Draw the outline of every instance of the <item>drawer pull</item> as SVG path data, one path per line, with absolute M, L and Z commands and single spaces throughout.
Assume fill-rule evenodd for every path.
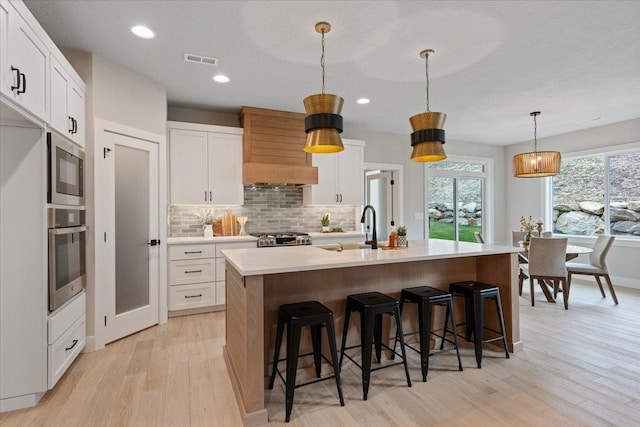
M 66 350 L 64 351 L 68 351 L 72 349 L 76 346 L 79 341 L 76 338 L 75 340 L 74 338 L 73 343 L 70 347 L 64 349 Z
M 184 253 L 185 255 L 190 254 L 199 254 L 203 252 L 201 251 L 185 251 Z
M 194 273 L 200 273 L 204 270 L 199 269 L 201 270 L 197 270 L 185 271 L 185 274 Z
M 183 297 L 188 298 L 196 298 L 204 296 L 201 294 L 197 294 L 199 295 L 186 295 Z

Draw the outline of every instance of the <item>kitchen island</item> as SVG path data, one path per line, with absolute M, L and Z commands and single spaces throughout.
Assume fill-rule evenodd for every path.
M 451 282 L 471 280 L 497 285 L 500 289 L 508 344 L 510 352 L 522 350 L 519 332 L 519 316 L 517 278 L 517 253 L 519 249 L 515 247 L 431 239 L 423 241 L 411 241 L 408 248 L 399 250 L 365 249 L 333 251 L 311 246 L 223 250 L 226 261 L 226 339 L 224 355 L 242 418 L 246 426 L 266 425 L 268 421 L 264 390 L 273 353 L 279 305 L 309 300 L 319 300 L 333 311 L 338 343 L 341 339 L 346 296 L 357 293 L 377 291 L 398 297 L 402 288 L 426 285 L 446 290 Z M 359 332 L 348 333 L 352 345 L 359 341 Z M 403 319 L 408 329 L 417 330 L 417 326 L 408 319 Z M 496 330 L 497 320 L 487 317 L 488 326 Z M 384 336 L 391 338 L 390 324 L 386 322 Z M 458 322 L 462 321 L 464 310 L 457 309 Z M 437 316 L 434 327 L 438 326 L 438 319 L 444 316 Z M 307 349 L 301 343 L 301 353 Z

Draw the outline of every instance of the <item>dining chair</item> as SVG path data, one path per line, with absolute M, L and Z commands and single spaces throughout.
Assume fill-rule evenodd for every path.
M 485 243 L 483 236 L 480 232 L 474 232 L 474 235 L 477 243 Z
M 529 277 L 531 296 L 531 305 L 535 307 L 534 283 L 536 280 L 545 293 L 548 292 L 546 280 L 553 283 L 554 297 L 560 290 L 563 294 L 564 306 L 568 310 L 569 285 L 565 257 L 568 238 L 549 238 L 533 237 L 529 246 L 528 263 L 520 266 L 523 273 Z M 521 288 L 523 279 L 521 275 L 519 284 Z
M 568 287 L 571 283 L 572 275 L 590 275 L 594 276 L 599 287 L 603 298 L 606 296 L 600 278 L 604 276 L 615 304 L 618 304 L 618 300 L 609 275 L 606 263 L 606 257 L 611 246 L 616 236 L 611 236 L 599 235 L 596 240 L 592 251 L 590 254 L 590 263 L 576 263 L 570 262 L 566 263 L 568 275 Z
M 520 242 L 525 239 L 526 232 L 513 230 L 512 233 L 512 245 L 516 247 L 520 247 Z M 528 277 L 520 267 L 519 272 L 519 295 L 522 296 L 522 288 L 524 280 L 528 279 Z M 527 259 L 523 254 L 519 253 L 518 258 L 519 265 L 525 264 L 527 263 Z

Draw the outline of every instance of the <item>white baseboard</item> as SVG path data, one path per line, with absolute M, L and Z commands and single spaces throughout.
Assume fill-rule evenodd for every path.
M 87 336 L 86 339 L 85 346 L 82 352 L 84 353 L 93 352 L 97 351 L 96 347 L 95 336 Z
M 640 290 L 640 280 L 629 278 L 610 276 L 612 283 L 616 289 L 618 287 L 623 287 L 633 289 Z M 590 276 L 584 276 L 576 275 L 572 277 L 572 282 L 576 282 L 584 284 L 597 284 L 594 277 Z M 604 279 L 601 279 L 605 285 L 606 286 Z
M 8 398 L 4 399 L 0 399 L 0 413 L 5 412 L 11 411 L 19 409 L 27 408 L 35 406 L 40 400 L 44 394 L 44 392 L 37 393 Z

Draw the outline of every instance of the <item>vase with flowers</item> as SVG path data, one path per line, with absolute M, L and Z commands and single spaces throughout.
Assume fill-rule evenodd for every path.
M 197 218 L 203 223 L 204 238 L 213 237 L 214 210 L 208 208 L 203 210 L 199 213 L 196 213 Z
M 532 234 L 537 228 L 537 224 L 532 218 L 532 216 L 529 216 L 528 219 L 521 215 L 520 222 L 520 231 L 525 232 L 524 239 L 522 243 L 525 250 L 527 250 L 531 240 Z

